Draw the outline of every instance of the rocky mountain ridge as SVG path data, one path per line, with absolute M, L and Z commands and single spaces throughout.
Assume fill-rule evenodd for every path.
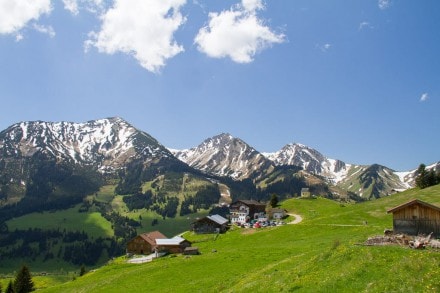
M 251 179 L 258 188 L 266 188 L 265 178 L 277 170 L 277 174 L 283 173 L 282 167 L 302 168 L 306 172 L 314 176 L 314 180 L 336 188 L 346 194 L 354 194 L 362 198 L 380 197 L 412 187 L 416 173 L 416 169 L 405 172 L 396 172 L 382 165 L 361 166 L 326 157 L 318 151 L 303 144 L 293 143 L 284 146 L 280 151 L 273 153 L 261 153 L 242 140 L 227 133 L 223 133 L 207 139 L 198 146 L 187 150 L 170 151 L 147 133 L 137 129 L 119 117 L 114 117 L 81 123 L 63 122 L 46 122 L 38 121 L 16 123 L 0 133 L 0 163 L 1 179 L 4 185 L 14 182 L 25 181 L 25 168 L 22 162 L 39 154 L 60 161 L 89 166 L 95 168 L 104 174 L 119 174 L 121 178 L 120 184 L 131 187 L 122 190 L 129 191 L 134 186 L 139 186 L 149 175 L 160 173 L 166 164 L 168 170 L 197 170 L 208 176 L 227 177 L 240 181 Z M 149 165 L 161 161 L 166 163 L 156 167 L 153 173 L 147 170 Z M 11 170 L 21 170 L 24 175 L 18 176 L 16 171 L 12 177 Z M 427 168 L 440 168 L 440 163 L 435 163 Z M 279 178 L 286 178 L 286 174 Z
M 269 168 L 276 166 L 296 166 L 311 174 L 319 177 L 328 184 L 339 188 L 347 193 L 355 194 L 361 198 L 380 197 L 410 188 L 415 186 L 416 169 L 405 172 L 397 172 L 387 167 L 376 164 L 365 166 L 346 163 L 340 160 L 328 158 L 316 150 L 305 145 L 297 143 L 288 144 L 278 151 L 273 153 L 259 153 L 243 141 L 228 134 L 221 134 L 206 140 L 198 146 L 187 150 L 173 150 L 173 154 L 179 159 L 191 166 L 204 172 L 221 176 L 231 176 L 236 179 L 250 178 L 262 166 Z M 440 168 L 440 162 L 428 166 L 428 168 Z
M 174 158 L 171 153 L 155 139 L 146 133 L 138 130 L 121 118 L 115 117 L 82 123 L 62 122 L 44 122 L 40 121 L 16 123 L 0 133 L 0 143 L 1 157 L 5 158 L 22 157 L 30 157 L 39 152 L 58 159 L 89 165 L 94 165 L 102 171 L 113 171 L 124 166 L 129 162 L 137 158 L 141 158 L 147 163 L 155 158 L 164 157 Z
M 269 160 L 256 150 L 240 139 L 226 133 L 221 134 L 207 139 L 198 146 L 188 150 L 174 151 L 173 154 L 180 160 L 195 168 L 207 173 L 213 174 L 219 176 L 227 176 L 239 180 L 249 178 L 263 170 L 270 168 L 272 164 Z

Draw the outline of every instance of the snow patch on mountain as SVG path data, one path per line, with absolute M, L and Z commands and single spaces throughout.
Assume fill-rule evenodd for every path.
M 123 166 L 129 161 L 136 157 L 143 156 L 147 161 L 160 156 L 172 157 L 171 153 L 145 132 L 141 132 L 119 117 L 115 117 L 90 121 L 85 123 L 61 122 L 45 122 L 41 121 L 23 122 L 13 125 L 0 133 L 0 147 L 3 147 L 5 155 L 21 155 L 26 157 L 31 156 L 38 152 L 46 153 L 56 158 L 65 159 L 77 163 L 96 165 L 102 170 L 114 170 Z
M 198 146 L 187 150 L 170 150 L 177 158 L 191 166 L 204 172 L 220 176 L 229 176 L 238 180 L 247 178 L 257 171 L 261 170 L 271 164 L 265 157 L 243 141 L 227 133 L 224 133 L 208 139 L 203 142 Z

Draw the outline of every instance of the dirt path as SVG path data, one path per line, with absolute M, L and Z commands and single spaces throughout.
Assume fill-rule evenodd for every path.
M 300 215 L 296 214 L 289 213 L 289 215 L 295 217 L 295 219 L 287 224 L 297 224 L 301 222 L 302 222 L 303 219 L 302 218 Z

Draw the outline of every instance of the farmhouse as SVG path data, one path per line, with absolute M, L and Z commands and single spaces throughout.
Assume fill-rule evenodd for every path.
M 387 213 L 393 213 L 393 231 L 396 233 L 403 233 L 411 235 L 428 234 L 432 232 L 435 237 L 440 236 L 440 207 L 427 203 L 417 199 L 416 199 L 400 205 L 388 210 Z
M 226 231 L 227 229 L 228 219 L 226 219 L 219 215 L 210 215 L 212 216 L 207 216 L 203 218 L 199 219 L 192 223 L 192 230 L 196 233 L 202 234 L 203 233 L 222 233 Z
M 254 200 L 238 200 L 230 205 L 229 210 L 230 208 L 230 217 L 231 223 L 245 223 L 249 221 L 249 220 L 263 218 L 265 217 L 265 213 L 266 205 L 261 203 Z
M 185 249 L 186 248 L 191 246 L 191 242 L 179 236 L 176 236 L 170 239 L 157 239 L 156 241 L 157 245 L 157 249 L 159 252 L 176 253 L 182 253 Z
M 275 220 L 279 220 L 285 217 L 286 215 L 286 211 L 285 209 L 273 208 L 269 210 L 269 218 Z
M 310 198 L 311 196 L 311 194 L 309 188 L 302 188 L 301 191 L 301 198 Z
M 156 243 L 158 239 L 166 239 L 167 237 L 158 231 L 152 231 L 154 232 L 144 233 L 139 235 L 130 240 L 127 244 L 126 252 L 128 253 L 135 254 L 149 254 L 153 252 L 156 248 L 157 247 L 157 243 Z

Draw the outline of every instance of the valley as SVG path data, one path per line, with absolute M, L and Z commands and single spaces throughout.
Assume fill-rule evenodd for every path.
M 188 257 L 178 255 L 174 257 L 164 257 L 145 264 L 127 264 L 124 257 L 118 257 L 93 271 L 69 281 L 57 280 L 57 276 L 34 276 L 37 287 L 44 292 L 64 292 L 141 291 L 146 287 L 151 292 L 163 292 L 166 283 L 166 290 L 178 292 L 192 292 L 203 288 L 223 292 L 246 292 L 250 290 L 258 292 L 286 292 L 290 291 L 307 292 L 362 292 L 388 292 L 396 290 L 410 292 L 437 292 L 440 288 L 439 251 L 431 249 L 415 250 L 400 246 L 368 246 L 364 244 L 368 237 L 383 234 L 384 229 L 392 227 L 392 215 L 385 213 L 388 209 L 415 198 L 440 206 L 440 185 L 421 190 L 414 189 L 377 200 L 358 204 L 341 204 L 324 198 L 310 199 L 290 199 L 282 202 L 280 206 L 292 213 L 301 215 L 304 219 L 301 223 L 257 230 L 253 233 L 245 233 L 248 229 L 234 228 L 215 239 L 206 235 L 196 235 L 188 232 L 183 235 L 201 250 L 201 255 Z

